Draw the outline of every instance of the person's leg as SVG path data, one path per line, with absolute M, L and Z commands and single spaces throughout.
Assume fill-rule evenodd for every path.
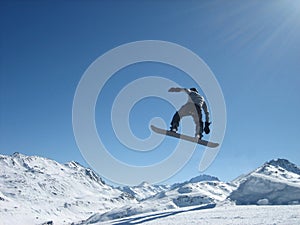
M 179 124 L 180 120 L 180 117 L 178 111 L 174 114 L 174 115 L 172 119 L 171 124 L 170 130 L 176 132 L 178 129 Z
M 189 115 L 190 108 L 189 104 L 186 104 L 182 106 L 174 115 L 171 122 L 171 126 L 170 130 L 176 132 L 178 129 L 180 121 L 181 118 L 185 116 Z
M 196 109 L 196 113 L 193 114 L 194 121 L 196 126 L 196 131 L 195 136 L 196 136 L 201 139 L 203 137 L 202 132 L 203 134 L 203 127 L 202 114 L 200 106 L 196 105 L 194 105 L 195 109 Z

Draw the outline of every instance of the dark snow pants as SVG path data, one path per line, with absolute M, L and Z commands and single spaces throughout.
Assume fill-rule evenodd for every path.
M 203 125 L 201 108 L 199 105 L 192 103 L 189 102 L 184 105 L 174 114 L 171 124 L 171 129 L 176 129 L 176 131 L 177 131 L 180 121 L 181 118 L 185 116 L 192 116 L 196 125 L 196 131 L 195 135 L 200 134 L 202 137 L 203 129 Z

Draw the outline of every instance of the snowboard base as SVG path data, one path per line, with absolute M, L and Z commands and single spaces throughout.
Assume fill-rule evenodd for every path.
M 181 139 L 192 142 L 209 147 L 214 148 L 218 146 L 220 145 L 217 143 L 211 142 L 193 137 L 186 135 L 182 134 L 167 130 L 162 129 L 157 127 L 153 125 L 151 125 L 151 129 L 155 132 L 161 134 L 173 137 L 180 139 Z

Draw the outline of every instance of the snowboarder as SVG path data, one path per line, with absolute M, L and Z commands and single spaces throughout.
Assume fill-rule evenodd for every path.
M 174 132 L 176 133 L 178 129 L 179 123 L 181 118 L 185 116 L 192 116 L 196 125 L 196 130 L 195 137 L 199 139 L 203 137 L 202 133 L 204 132 L 209 135 L 210 131 L 209 125 L 210 127 L 211 122 L 209 122 L 209 113 L 208 108 L 203 96 L 201 96 L 198 92 L 196 88 L 189 88 L 191 89 L 183 88 L 175 88 L 173 87 L 168 90 L 170 92 L 186 92 L 189 96 L 188 102 L 179 109 L 174 115 L 171 124 L 170 131 Z M 202 113 L 202 109 L 203 109 L 205 116 L 205 125 L 203 129 Z

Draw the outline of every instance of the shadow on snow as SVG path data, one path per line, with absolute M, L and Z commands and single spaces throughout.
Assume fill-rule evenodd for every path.
M 187 210 L 183 210 L 171 212 L 162 212 L 148 215 L 144 216 L 140 216 L 132 218 L 126 218 L 111 224 L 116 225 L 126 225 L 139 224 L 162 218 L 163 218 L 175 215 L 181 213 L 185 212 L 201 210 L 206 209 L 210 209 L 215 207 L 217 205 L 213 203 L 211 204 L 210 204 L 194 208 Z

